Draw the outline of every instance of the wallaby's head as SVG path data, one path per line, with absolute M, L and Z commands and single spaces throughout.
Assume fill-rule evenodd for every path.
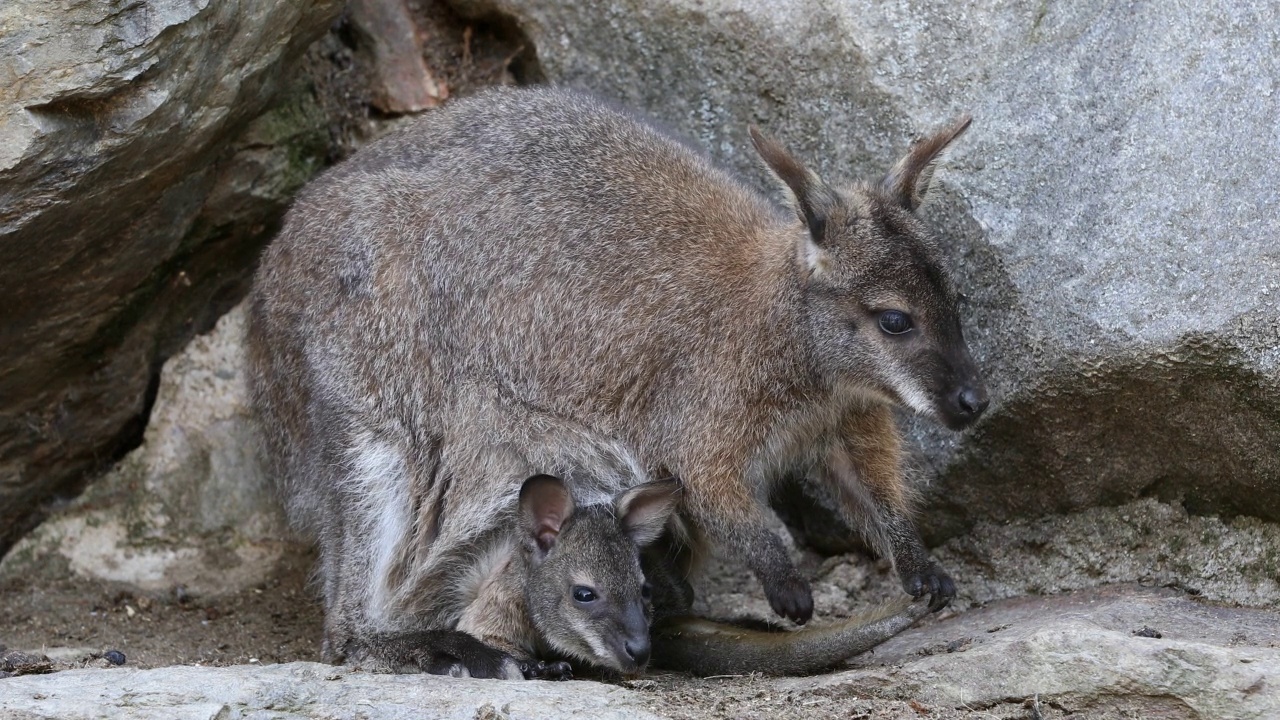
M 967 116 L 918 143 L 890 171 L 879 186 L 832 187 L 790 155 L 783 147 L 751 128 L 752 139 L 763 160 L 790 191 L 806 231 L 797 236 L 796 256 L 809 336 L 818 365 L 833 383 L 856 383 L 859 389 L 892 400 L 959 430 L 977 420 L 988 404 L 987 394 L 963 337 L 957 311 L 957 301 L 931 230 L 914 214 L 928 190 L 936 161 L 967 128 L 971 120 Z
M 542 474 L 526 481 L 521 491 L 520 509 L 532 562 L 526 588 L 526 601 L 531 622 L 546 643 L 567 656 L 628 674 L 643 670 L 650 656 L 649 624 L 651 617 L 650 591 L 640 566 L 640 549 L 659 538 L 680 497 L 680 484 L 674 479 L 641 484 L 617 495 L 611 503 L 575 508 L 570 492 L 559 479 Z

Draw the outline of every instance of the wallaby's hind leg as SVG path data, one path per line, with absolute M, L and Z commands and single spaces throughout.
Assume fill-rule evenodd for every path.
M 936 611 L 946 606 L 956 594 L 955 582 L 929 555 L 910 515 L 910 497 L 902 472 L 902 453 L 895 424 L 889 407 L 878 405 L 849 413 L 843 422 L 843 445 L 832 458 L 828 469 L 832 476 L 846 517 L 857 524 L 880 552 L 891 558 L 906 592 L 914 597 L 930 596 L 930 609 Z
M 347 652 L 348 661 L 358 665 L 397 672 L 425 672 L 430 674 L 491 679 L 524 679 L 532 664 L 522 663 L 510 654 L 486 644 L 466 633 L 454 630 L 420 630 L 414 631 L 376 633 L 350 643 Z
M 338 664 L 344 661 L 345 648 L 350 640 L 350 622 L 338 609 L 341 592 L 340 556 L 341 528 L 339 522 L 335 522 L 335 526 L 319 538 L 318 577 L 323 584 L 322 593 L 325 609 L 322 659 L 326 662 Z
M 357 579 L 353 580 L 349 565 L 354 556 L 358 559 L 358 552 L 350 547 L 349 516 L 343 513 L 343 502 L 335 489 L 339 483 L 336 474 L 337 462 L 317 463 L 308 468 L 315 487 L 315 504 L 318 512 L 328 518 L 328 522 L 320 526 L 316 536 L 318 555 L 316 574 L 325 610 L 322 655 L 323 661 L 336 664 L 344 662 L 346 650 L 359 624 L 360 614 L 352 591 L 363 584 Z M 335 457 L 331 452 L 314 453 L 317 458 Z

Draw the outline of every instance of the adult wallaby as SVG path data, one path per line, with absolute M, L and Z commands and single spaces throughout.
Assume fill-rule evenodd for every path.
M 532 425 L 562 423 L 629 448 L 638 475 L 676 475 L 685 486 L 679 516 L 696 536 L 743 559 L 761 581 L 773 610 L 802 623 L 812 616 L 812 592 L 765 521 L 764 503 L 775 480 L 792 475 L 832 484 L 848 517 L 893 560 L 907 592 L 940 607 L 955 594 L 954 583 L 928 556 L 912 522 L 891 404 L 902 404 L 960 429 L 978 418 L 988 401 L 963 340 L 951 289 L 929 230 L 913 213 L 928 189 L 935 159 L 968 125 L 967 118 L 916 145 L 878 185 L 831 186 L 754 130 L 755 148 L 794 197 L 786 213 L 687 146 L 594 98 L 556 88 L 498 89 L 447 106 L 368 146 L 300 192 L 279 236 L 264 254 L 251 300 L 249 346 L 255 398 L 293 517 L 318 535 L 326 600 L 326 655 L 334 660 L 406 611 L 397 603 L 429 586 L 413 573 L 417 553 L 437 539 L 438 514 L 453 503 L 513 502 L 511 476 L 447 471 L 452 445 L 468 438 L 495 445 L 493 413 L 475 415 L 472 394 L 501 395 L 497 425 L 510 425 L 501 407 L 531 413 Z M 527 457 L 529 433 L 500 440 Z M 577 495 L 598 475 L 565 478 Z

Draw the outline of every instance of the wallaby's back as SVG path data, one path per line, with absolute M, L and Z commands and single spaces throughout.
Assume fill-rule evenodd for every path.
M 364 408 L 371 399 L 377 416 L 395 415 L 410 431 L 434 428 L 447 408 L 450 381 L 479 376 L 512 389 L 521 399 L 555 412 L 605 421 L 642 445 L 676 441 L 665 432 L 699 386 L 684 380 L 690 373 L 726 371 L 715 356 L 739 350 L 710 340 L 731 341 L 725 326 L 750 324 L 753 308 L 763 312 L 758 283 L 758 244 L 768 231 L 785 225 L 780 213 L 689 148 L 590 98 L 560 91 L 496 93 L 438 110 L 333 169 L 301 194 L 279 239 L 265 253 L 257 289 L 262 318 L 295 317 L 295 326 L 325 330 L 305 337 L 309 363 L 321 369 L 326 402 Z

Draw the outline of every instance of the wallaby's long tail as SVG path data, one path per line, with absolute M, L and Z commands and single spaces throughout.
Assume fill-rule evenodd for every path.
M 790 631 L 780 628 L 768 630 L 690 616 L 673 617 L 659 622 L 652 630 L 652 666 L 665 669 L 685 671 L 698 675 L 744 674 L 755 672 L 776 675 L 798 675 L 816 673 L 872 648 L 908 628 L 929 612 L 927 599 L 910 603 L 905 601 L 889 604 L 869 613 L 826 625 L 806 627 Z

